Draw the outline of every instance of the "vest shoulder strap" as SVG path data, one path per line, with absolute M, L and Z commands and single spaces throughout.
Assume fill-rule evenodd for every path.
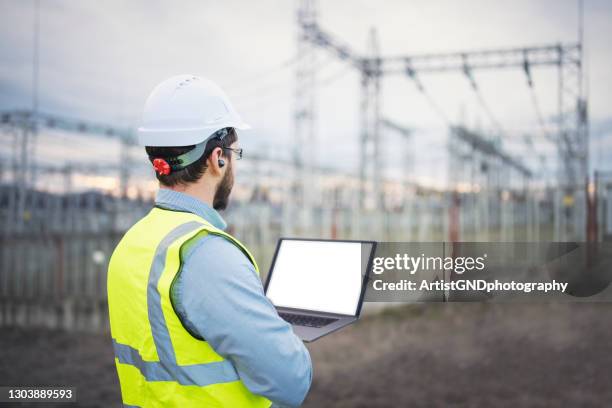
M 156 211 L 170 212 L 176 214 L 180 214 L 180 216 L 185 222 L 196 221 L 202 224 L 201 229 L 196 232 L 193 237 L 188 240 L 185 244 L 195 239 L 199 239 L 198 233 L 203 230 L 207 231 L 208 233 L 220 236 L 228 240 L 240 249 L 253 265 L 258 275 L 259 273 L 259 269 L 254 257 L 246 247 L 236 238 L 224 231 L 216 227 L 202 217 L 193 213 L 188 212 L 176 211 L 171 210 L 159 207 L 155 207 L 152 211 Z

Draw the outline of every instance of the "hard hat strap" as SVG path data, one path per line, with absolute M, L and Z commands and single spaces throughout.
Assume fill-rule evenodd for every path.
M 171 171 L 177 171 L 181 170 L 200 159 L 204 153 L 207 141 L 195 145 L 194 148 L 187 152 L 178 156 L 169 157 L 165 157 L 149 156 L 150 161 L 154 162 L 157 159 L 163 159 L 170 167 Z
M 198 144 L 191 150 L 178 156 L 172 157 L 157 157 L 149 156 L 150 161 L 153 162 L 157 159 L 163 159 L 170 167 L 171 171 L 177 171 L 181 170 L 200 159 L 204 153 L 207 144 L 211 139 L 217 138 L 222 141 L 229 133 L 229 128 L 223 128 L 214 133 L 204 141 Z
M 198 144 L 191 150 L 183 154 L 176 157 L 176 163 L 169 163 L 173 170 L 179 170 L 184 168 L 200 159 L 204 153 L 206 145 L 207 143 L 203 142 Z

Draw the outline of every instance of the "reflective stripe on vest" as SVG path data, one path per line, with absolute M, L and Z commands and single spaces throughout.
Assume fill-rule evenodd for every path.
M 144 220 L 145 224 L 136 229 L 136 236 L 126 235 L 116 250 L 118 258 L 109 265 L 109 308 L 111 308 L 111 279 L 117 279 L 118 274 L 131 272 L 120 267 L 133 264 L 121 262 L 138 239 L 139 234 L 147 233 L 146 225 L 156 226 L 156 220 L 167 222 L 169 217 L 178 224 L 165 235 L 154 250 L 146 282 L 146 314 L 150 328 L 151 342 L 146 331 L 141 335 L 134 336 L 133 331 L 126 330 L 122 319 L 111 313 L 111 331 L 113 335 L 113 345 L 125 406 L 180 406 L 186 404 L 198 404 L 205 401 L 212 406 L 248 406 L 267 407 L 271 402 L 260 396 L 250 393 L 242 383 L 233 365 L 212 350 L 201 355 L 199 364 L 182 364 L 178 363 L 173 341 L 194 341 L 192 336 L 181 326 L 170 329 L 167 322 L 169 293 L 163 292 L 166 315 L 162 303 L 162 295 L 159 289 L 162 275 L 169 274 L 173 278 L 178 270 L 166 270 L 173 260 L 169 258 L 169 248 L 179 242 L 183 244 L 202 231 L 222 235 L 238 246 L 258 269 L 248 250 L 234 238 L 195 215 L 154 209 Z M 150 361 L 152 357 L 144 358 L 138 344 L 149 344 L 157 355 L 159 361 Z M 165 382 L 176 384 L 176 388 L 166 392 L 159 387 Z M 124 367 L 132 367 L 140 374 L 135 377 L 134 371 L 126 374 Z M 146 354 L 151 354 L 153 350 L 145 346 Z M 121 341 L 126 335 L 129 345 Z M 176 247 L 170 257 L 176 256 Z M 147 225 L 147 217 L 153 217 Z M 161 393 L 164 401 L 158 401 Z M 203 344 L 208 344 L 202 340 L 197 340 Z M 194 389 L 188 386 L 203 387 Z
M 167 364 L 165 365 L 160 362 L 155 362 L 143 361 L 139 351 L 127 345 L 119 344 L 113 338 L 113 346 L 116 356 L 120 363 L 132 365 L 139 369 L 147 381 L 176 381 L 183 385 L 193 385 L 204 386 L 212 384 L 234 381 L 240 380 L 237 373 L 231 363 L 227 360 L 203 364 L 184 366 L 179 368 L 176 364 L 171 366 Z

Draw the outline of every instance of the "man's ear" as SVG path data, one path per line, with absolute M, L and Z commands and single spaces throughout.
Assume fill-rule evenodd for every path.
M 216 147 L 211 153 L 207 161 L 208 167 L 213 175 L 223 175 L 223 169 L 226 165 L 225 160 L 222 154 L 223 150 L 219 147 Z

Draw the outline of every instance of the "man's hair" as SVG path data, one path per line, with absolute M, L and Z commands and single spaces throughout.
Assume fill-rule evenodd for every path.
M 207 142 L 204 153 L 200 159 L 180 170 L 173 170 L 170 174 L 165 175 L 155 172 L 157 178 L 162 185 L 169 187 L 175 186 L 180 184 L 185 185 L 196 182 L 200 179 L 207 169 L 206 162 L 215 148 L 219 147 L 226 148 L 237 141 L 237 134 L 233 128 L 229 128 L 228 134 L 221 141 L 217 136 Z M 146 153 L 150 156 L 152 161 L 155 158 L 161 158 L 176 157 L 189 151 L 195 147 L 194 144 L 189 146 L 171 147 L 145 146 Z M 222 154 L 227 160 L 231 160 L 231 154 L 225 155 L 225 149 L 222 149 Z

